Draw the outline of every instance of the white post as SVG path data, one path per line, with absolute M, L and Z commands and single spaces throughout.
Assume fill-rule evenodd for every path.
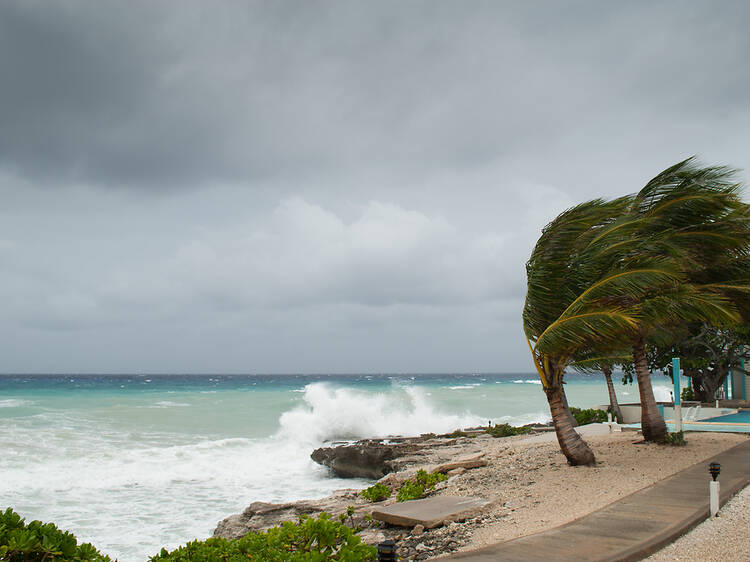
M 612 421 L 612 413 L 610 412 L 608 412 L 607 417 L 608 417 L 608 421 L 609 431 L 611 433 L 613 432 Z
M 713 482 L 713 480 L 709 482 L 709 492 L 710 514 L 711 517 L 715 517 L 719 510 L 719 490 L 720 488 L 718 480 Z

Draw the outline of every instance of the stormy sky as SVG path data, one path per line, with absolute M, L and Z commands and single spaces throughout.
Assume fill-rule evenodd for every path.
M 661 169 L 694 154 L 705 163 L 750 167 L 750 11 L 744 1 L 724 2 L 277 1 L 254 2 L 3 0 L 0 11 L 0 373 L 148 373 L 532 372 L 519 316 L 525 293 L 524 264 L 544 224 L 576 202 L 634 192 Z

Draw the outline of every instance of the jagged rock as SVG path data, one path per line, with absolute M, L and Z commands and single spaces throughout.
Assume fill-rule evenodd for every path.
M 359 536 L 363 542 L 368 543 L 366 544 L 376 545 L 386 540 L 386 535 L 381 531 L 377 529 L 365 529 L 360 532 Z
M 435 469 L 435 471 L 445 473 L 458 468 L 470 469 L 485 466 L 488 464 L 484 458 L 484 453 L 480 453 L 475 455 L 459 458 L 454 461 L 438 465 Z
M 337 476 L 346 478 L 350 477 L 365 478 L 377 480 L 388 474 L 402 470 L 408 466 L 421 465 L 438 451 L 446 450 L 446 455 L 450 455 L 451 448 L 456 445 L 456 439 L 442 438 L 402 438 L 397 441 L 385 440 L 364 440 L 354 443 L 316 449 L 311 455 L 312 460 L 331 469 Z
M 231 539 L 239 538 L 250 532 L 265 530 L 278 525 L 284 521 L 296 521 L 300 515 L 309 515 L 315 517 L 324 511 L 333 515 L 345 512 L 348 506 L 356 501 L 359 493 L 355 490 L 340 490 L 330 496 L 316 500 L 303 500 L 278 504 L 263 502 L 254 502 L 241 513 L 229 516 L 220 522 L 214 532 L 213 536 Z M 360 506 L 355 512 L 355 517 L 368 510 L 367 506 Z
M 373 479 L 378 479 L 389 473 L 394 471 L 392 461 L 396 455 L 395 451 L 401 445 L 386 445 L 379 443 L 356 444 L 316 449 L 311 455 L 312 460 L 330 468 L 340 477 L 355 477 Z

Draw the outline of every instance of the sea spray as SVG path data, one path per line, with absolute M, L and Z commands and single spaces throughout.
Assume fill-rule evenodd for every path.
M 418 387 L 394 385 L 386 392 L 375 393 L 345 388 L 335 388 L 325 383 L 313 383 L 305 388 L 304 400 L 305 405 L 283 414 L 280 419 L 281 427 L 280 435 L 300 439 L 307 443 L 319 443 L 336 440 L 350 440 L 394 436 L 413 436 L 429 432 L 445 432 L 482 423 L 482 418 L 470 414 L 458 415 L 437 411 L 429 401 L 424 390 Z

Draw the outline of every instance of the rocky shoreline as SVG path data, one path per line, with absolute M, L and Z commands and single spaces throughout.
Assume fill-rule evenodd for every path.
M 369 514 L 395 503 L 394 496 L 382 502 L 371 503 L 363 499 L 357 489 L 340 490 L 325 498 L 277 504 L 255 502 L 241 513 L 230 516 L 219 523 L 214 535 L 233 539 L 255 530 L 263 530 L 287 520 L 296 520 L 299 515 L 315 516 L 324 511 L 336 516 L 353 506 L 354 512 L 348 523 L 362 528 L 360 535 L 366 543 L 376 544 L 390 538 L 397 541 L 399 560 L 424 560 L 459 550 L 466 550 L 527 535 L 572 521 L 740 442 L 748 437 L 734 434 L 691 434 L 686 447 L 667 447 L 645 443 L 634 433 L 617 433 L 586 437 L 587 441 L 597 455 L 598 462 L 595 467 L 569 467 L 559 449 L 554 433 L 497 438 L 482 432 L 472 436 L 428 436 L 412 439 L 368 440 L 338 447 L 394 445 L 394 455 L 381 454 L 382 460 L 395 470 L 378 479 L 394 491 L 407 479 L 413 478 L 419 468 L 431 471 L 440 468 L 449 474 L 451 478 L 436 485 L 427 497 L 464 496 L 485 498 L 490 502 L 481 510 L 464 517 L 462 521 L 445 521 L 433 529 L 397 526 L 373 520 Z M 450 468 L 449 464 L 459 459 L 482 459 L 474 468 Z M 328 451 L 323 457 L 333 464 L 334 453 Z M 352 458 L 352 451 L 344 451 L 341 458 Z M 404 453 L 396 457 L 395 450 Z
M 395 493 L 406 480 L 413 478 L 419 469 L 447 474 L 449 480 L 438 483 L 425 497 L 439 495 L 452 486 L 451 480 L 471 470 L 488 465 L 484 452 L 489 442 L 498 440 L 486 434 L 485 428 L 474 428 L 446 435 L 429 434 L 418 437 L 393 437 L 386 439 L 368 439 L 350 443 L 340 443 L 315 450 L 311 455 L 312 459 L 328 468 L 339 477 L 369 478 L 389 487 L 393 493 L 389 499 L 379 502 L 371 503 L 361 497 L 359 489 L 341 489 L 324 498 L 281 503 L 254 502 L 241 513 L 230 516 L 219 522 L 213 536 L 232 539 L 241 537 L 251 531 L 262 531 L 278 525 L 284 521 L 295 521 L 301 516 L 317 516 L 323 512 L 338 516 L 351 507 L 355 511 L 347 518 L 348 524 L 362 529 L 359 534 L 363 541 L 373 545 L 388 539 L 397 541 L 399 558 L 406 560 L 420 560 L 455 551 L 468 544 L 475 528 L 496 518 L 482 516 L 485 509 L 469 511 L 456 520 L 444 520 L 437 528 L 426 529 L 421 525 L 407 528 L 370 518 L 373 511 L 396 503 Z M 535 426 L 537 431 L 545 431 L 547 426 Z

